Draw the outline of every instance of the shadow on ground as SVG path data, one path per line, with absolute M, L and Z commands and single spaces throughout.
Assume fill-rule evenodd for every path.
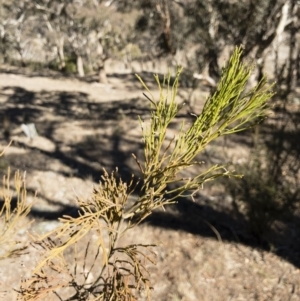
M 291 216 L 287 225 L 281 229 L 271 227 L 265 230 L 267 234 L 263 240 L 259 237 L 252 235 L 251 228 L 252 226 L 246 218 L 241 216 L 236 218 L 233 212 L 220 211 L 209 205 L 202 204 L 197 202 L 196 203 L 186 199 L 181 199 L 173 208 L 163 212 L 155 212 L 147 219 L 146 223 L 156 227 L 160 227 L 177 231 L 182 231 L 205 237 L 213 237 L 217 240 L 219 235 L 223 241 L 233 242 L 236 244 L 242 244 L 266 251 L 270 251 L 295 265 L 300 268 L 300 216 Z M 286 216 L 283 222 L 287 223 Z
M 43 91 L 39 93 L 34 93 L 19 87 L 5 87 L 0 92 L 2 96 L 7 96 L 7 100 L 2 106 L 0 118 L 3 122 L 2 141 L 4 145 L 11 139 L 15 140 L 12 145 L 26 150 L 23 160 L 17 160 L 16 168 L 42 170 L 51 169 L 51 160 L 56 159 L 60 161 L 62 165 L 72 169 L 72 176 L 76 176 L 84 179 L 89 176 L 98 181 L 104 168 L 112 169 L 118 165 L 121 173 L 131 169 L 126 166 L 126 161 L 132 158 L 132 153 L 139 149 L 141 143 L 130 141 L 125 133 L 138 125 L 136 121 L 138 115 L 142 116 L 149 115 L 149 110 L 141 99 L 135 98 L 127 100 L 118 100 L 100 103 L 89 100 L 87 94 L 83 93 L 53 92 Z M 51 147 L 43 146 L 36 140 L 25 139 L 20 127 L 22 123 L 35 123 L 39 136 L 45 138 L 44 143 L 48 141 Z M 13 164 L 14 159 L 12 155 L 8 155 L 5 159 Z M 124 144 L 126 146 L 124 150 L 121 149 Z

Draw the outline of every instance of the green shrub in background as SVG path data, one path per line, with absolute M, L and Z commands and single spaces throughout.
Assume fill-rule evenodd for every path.
M 134 175 L 129 183 L 117 179 L 114 172 L 110 174 L 105 171 L 99 186 L 95 188 L 91 197 L 86 200 L 78 200 L 78 217 L 65 216 L 60 219 L 61 227 L 37 239 L 36 243 L 43 248 L 44 258 L 40 261 L 31 278 L 23 281 L 19 291 L 20 300 L 50 300 L 51 296 L 61 300 L 137 300 L 143 293 L 150 300 L 151 283 L 147 265 L 155 261 L 153 249 L 154 245 L 144 245 L 140 244 L 128 245 L 121 244 L 120 239 L 158 208 L 174 203 L 179 196 L 192 195 L 207 182 L 223 176 L 240 177 L 222 165 L 215 165 L 197 175 L 187 178 L 183 176 L 191 167 L 204 165 L 195 158 L 207 147 L 210 142 L 219 137 L 241 131 L 264 119 L 268 99 L 273 95 L 271 88 L 264 77 L 251 91 L 246 91 L 246 85 L 251 73 L 251 68 L 241 62 L 242 48 L 236 48 L 227 65 L 223 70 L 222 76 L 215 92 L 207 99 L 202 112 L 192 124 L 182 123 L 179 132 L 170 140 L 166 140 L 169 126 L 181 109 L 176 100 L 181 68 L 179 68 L 172 86 L 170 75 L 164 78 L 162 82 L 155 76 L 159 91 L 159 99 L 155 98 L 142 79 L 138 77 L 147 92 L 151 111 L 150 120 L 140 120 L 144 145 L 144 159 L 134 157 L 142 174 L 141 183 L 138 187 Z M 85 241 L 85 250 L 78 250 L 78 243 Z M 74 254 L 73 261 L 68 263 L 66 254 Z M 138 194 L 134 202 L 132 198 L 133 194 Z
M 242 179 L 238 181 L 234 180 L 225 184 L 226 190 L 233 198 L 233 204 L 237 214 L 241 214 L 245 217 L 251 233 L 259 242 L 272 248 L 272 241 L 268 241 L 268 235 L 274 226 L 274 223 L 280 221 L 286 223 L 291 221 L 291 218 L 299 205 L 300 189 L 298 184 L 299 180 L 299 156 L 291 145 L 287 144 L 286 140 L 290 136 L 284 137 L 287 129 L 297 136 L 299 124 L 293 126 L 291 119 L 280 121 L 278 117 L 276 126 L 280 131 L 279 133 L 273 130 L 276 134 L 272 138 L 272 142 L 271 146 L 267 147 L 267 143 L 260 138 L 259 131 L 255 134 L 254 147 L 248 160 L 237 168 L 244 174 Z M 292 237 L 291 233 L 288 237 Z
M 55 60 L 49 64 L 49 69 L 56 71 L 63 72 L 67 74 L 76 74 L 77 71 L 76 58 L 75 56 L 65 56 L 65 67 L 62 69 L 60 69 L 59 64 L 60 63 L 56 60 Z

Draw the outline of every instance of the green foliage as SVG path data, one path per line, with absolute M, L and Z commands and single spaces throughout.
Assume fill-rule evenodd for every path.
M 20 291 L 20 297 L 24 300 L 46 300 L 54 295 L 60 300 L 132 300 L 136 300 L 144 292 L 149 300 L 151 287 L 147 265 L 154 262 L 153 245 L 136 244 L 132 245 L 123 245 L 121 239 L 127 231 L 136 226 L 156 209 L 175 202 L 178 197 L 184 195 L 191 195 L 202 188 L 203 184 L 223 176 L 238 176 L 221 165 L 215 165 L 197 175 L 188 178 L 182 177 L 182 172 L 193 166 L 204 165 L 195 158 L 211 141 L 221 136 L 241 131 L 259 121 L 264 116 L 267 100 L 272 96 L 271 87 L 267 85 L 265 78 L 249 92 L 244 91 L 252 69 L 240 62 L 242 50 L 237 47 L 226 68 L 224 68 L 221 80 L 215 93 L 207 99 L 202 112 L 191 125 L 182 123 L 178 133 L 168 140 L 169 126 L 182 107 L 176 103 L 181 68 L 179 68 L 172 86 L 170 74 L 161 81 L 155 76 L 159 91 L 159 98 L 156 99 L 144 82 L 138 77 L 149 95 L 146 99 L 150 101 L 151 117 L 149 121 L 140 120 L 143 134 L 144 150 L 143 162 L 134 156 L 142 174 L 141 187 L 138 191 L 135 176 L 127 183 L 117 179 L 115 173 L 109 174 L 105 171 L 101 182 L 88 200 L 78 200 L 78 217 L 65 216 L 60 220 L 62 224 L 59 228 L 37 239 L 37 245 L 41 246 L 45 252 L 45 257 L 36 268 L 31 278 L 23 282 Z M 88 240 L 84 254 L 77 249 L 78 241 Z M 64 255 L 71 251 L 75 253 L 73 262 L 67 263 Z M 133 193 L 137 193 L 137 199 L 133 201 Z M 91 281 L 90 274 L 94 275 Z
M 59 66 L 60 65 L 58 61 L 53 61 L 55 62 L 50 63 L 49 68 L 56 71 L 61 71 L 67 74 L 73 74 L 77 72 L 76 57 L 74 56 L 66 56 L 65 59 L 65 66 L 62 71 Z
M 67 73 L 68 74 L 76 73 L 77 70 L 76 59 L 75 57 L 67 57 L 69 56 L 65 57 L 65 66 L 63 70 L 63 72 Z
M 273 95 L 270 90 L 271 86 L 266 86 L 266 77 L 260 83 L 248 92 L 244 92 L 252 70 L 240 62 L 241 49 L 237 47 L 227 66 L 223 71 L 222 77 L 215 93 L 207 99 L 202 112 L 191 126 L 187 128 L 183 122 L 180 131 L 169 143 L 164 149 L 164 143 L 169 124 L 179 112 L 180 108 L 175 100 L 178 87 L 178 81 L 181 69 L 179 69 L 171 91 L 170 89 L 170 75 L 161 85 L 158 76 L 155 77 L 160 90 L 160 101 L 155 102 L 154 97 L 146 85 L 142 82 L 144 86 L 151 95 L 150 99 L 152 112 L 150 126 L 144 126 L 142 121 L 145 156 L 145 163 L 143 168 L 137 161 L 144 176 L 144 185 L 142 191 L 143 196 L 137 202 L 135 207 L 146 216 L 150 213 L 155 205 L 164 206 L 189 191 L 195 192 L 206 182 L 225 175 L 229 176 L 234 174 L 226 170 L 225 166 L 216 165 L 193 178 L 183 179 L 178 175 L 181 171 L 193 166 L 203 164 L 195 160 L 196 156 L 203 151 L 211 141 L 221 136 L 241 131 L 249 127 L 251 122 L 260 120 L 264 115 L 267 100 Z M 166 191 L 166 186 L 175 183 L 179 186 L 174 190 Z M 150 195 L 155 200 L 153 204 L 146 201 L 147 205 L 143 208 L 144 197 L 147 201 Z M 132 208 L 129 213 L 135 212 Z
M 249 230 L 259 241 L 264 242 L 264 235 L 271 228 L 274 221 L 279 220 L 283 220 L 290 216 L 294 209 L 296 208 L 300 193 L 299 189 L 285 180 L 283 174 L 272 173 L 272 169 L 277 162 L 272 159 L 269 152 L 263 152 L 256 149 L 256 152 L 246 165 L 240 166 L 240 170 L 244 173 L 244 177 L 239 181 L 234 181 L 226 184 L 227 190 L 233 197 L 235 207 L 239 212 L 245 216 L 249 225 Z
M 59 62 L 56 60 L 50 63 L 48 67 L 52 70 L 62 72 L 66 74 L 76 74 L 77 72 L 77 68 L 76 57 L 74 56 L 66 56 L 65 59 L 65 65 L 61 70 L 60 66 L 60 62 Z M 84 66 L 83 66 L 85 74 L 87 74 L 91 72 L 91 71 L 88 66 L 84 64 Z
M 289 223 L 299 205 L 300 189 L 298 184 L 299 180 L 299 170 L 300 164 L 297 138 L 292 144 L 293 136 L 298 137 L 299 133 L 299 124 L 297 116 L 292 116 L 284 117 L 279 113 L 276 117 L 276 123 L 273 130 L 275 133 L 270 142 L 257 132 L 254 137 L 254 147 L 246 163 L 238 166 L 245 176 L 239 181 L 234 180 L 225 184 L 226 190 L 232 195 L 236 211 L 244 216 L 248 223 L 250 232 L 261 242 L 270 244 L 266 236 L 268 232 L 272 232 L 274 222 Z M 271 127 L 270 123 L 264 126 Z M 292 115 L 297 115 L 294 111 Z M 283 111 L 282 105 L 279 105 Z

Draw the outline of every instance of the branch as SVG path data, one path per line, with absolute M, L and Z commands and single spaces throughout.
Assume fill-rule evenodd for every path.
M 284 31 L 286 26 L 291 23 L 292 19 L 289 19 L 288 17 L 289 5 L 289 1 L 287 1 L 283 6 L 281 10 L 281 17 L 278 25 L 276 29 L 276 33 L 277 43 L 279 43 L 282 39 L 282 34 Z

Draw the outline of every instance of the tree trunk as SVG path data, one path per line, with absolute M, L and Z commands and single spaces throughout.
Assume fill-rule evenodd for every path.
M 64 49 L 64 38 L 62 37 L 60 37 L 57 42 L 57 52 L 59 60 L 59 69 L 61 70 L 65 68 L 65 64 Z
M 99 38 L 98 41 L 97 53 L 98 57 L 98 65 L 97 63 L 98 71 L 98 77 L 99 83 L 102 83 L 107 84 L 108 82 L 105 69 L 105 62 L 108 58 L 109 57 L 105 54 L 104 49 L 102 45 L 101 38 Z
M 83 77 L 85 75 L 83 65 L 83 61 L 81 56 L 79 55 L 77 55 L 77 70 L 79 77 Z
M 156 9 L 163 23 L 163 30 L 162 35 L 165 49 L 169 54 L 174 55 L 176 54 L 176 50 L 174 47 L 172 39 L 171 19 L 170 14 L 168 1 L 164 0 L 161 4 L 156 4 Z
M 104 61 L 99 63 L 98 72 L 99 83 L 107 84 L 108 82 L 108 80 L 106 74 L 105 67 L 105 63 Z

